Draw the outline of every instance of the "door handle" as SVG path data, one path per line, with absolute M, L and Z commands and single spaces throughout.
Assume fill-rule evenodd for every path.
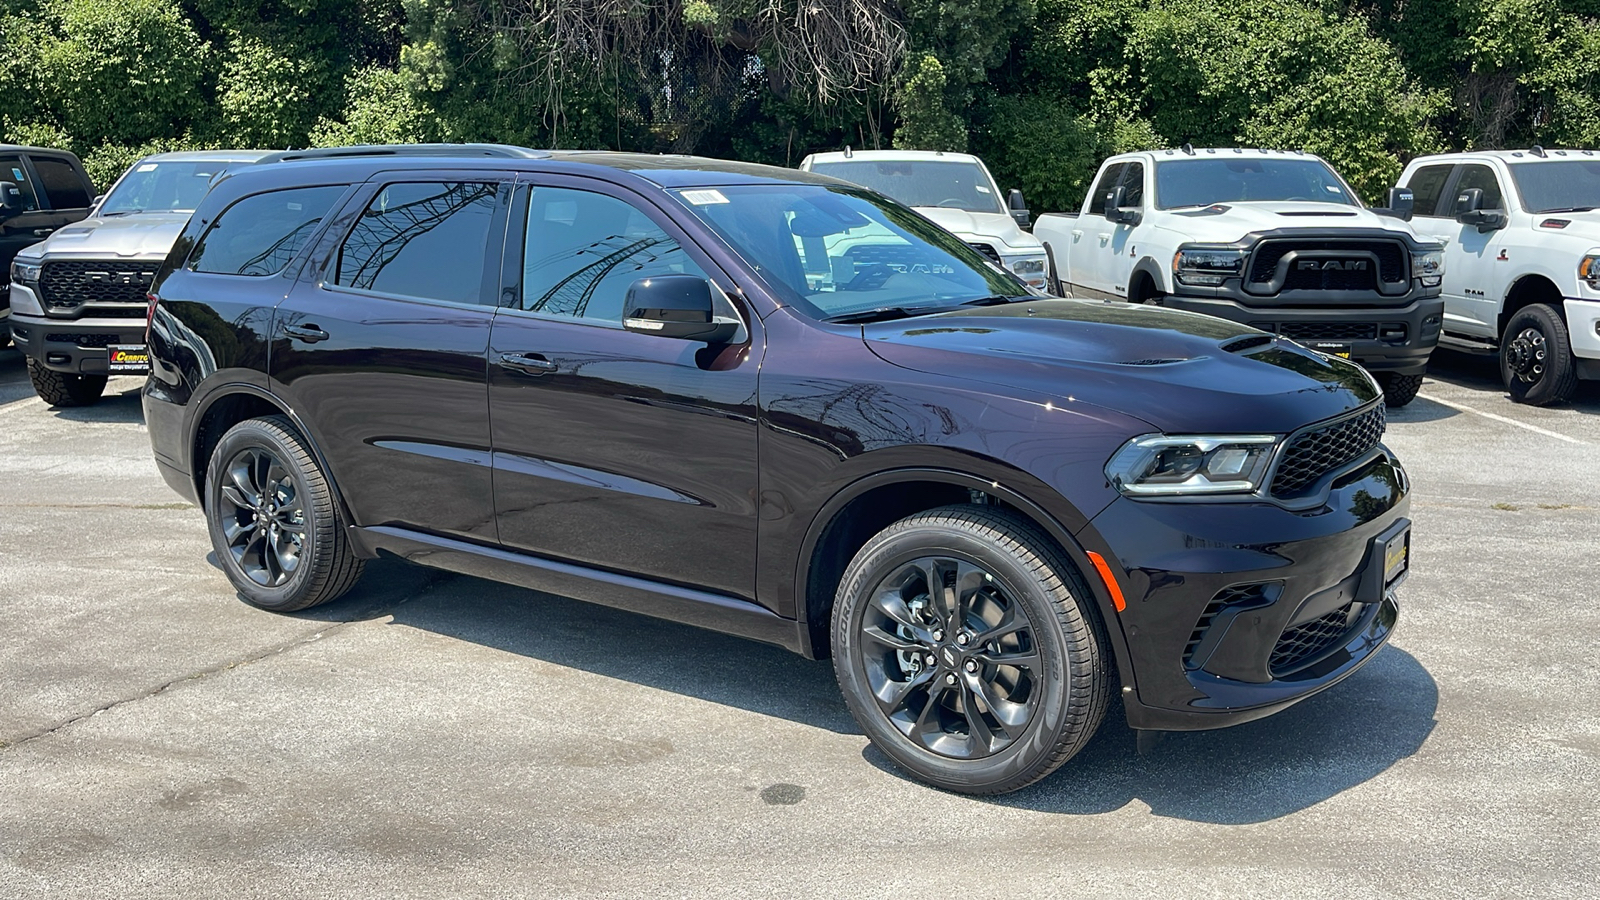
M 537 354 L 508 354 L 500 355 L 499 363 L 502 367 L 531 376 L 538 376 L 557 371 L 557 364 Z
M 1108 243 L 1111 237 L 1111 233 L 1100 233 L 1097 235 L 1101 244 L 1104 245 Z
M 290 337 L 308 343 L 314 343 L 329 339 L 330 335 L 314 325 L 286 325 L 284 330 Z
M 1084 233 L 1082 230 L 1076 229 L 1071 231 L 1071 234 L 1075 242 L 1080 239 L 1081 239 Z

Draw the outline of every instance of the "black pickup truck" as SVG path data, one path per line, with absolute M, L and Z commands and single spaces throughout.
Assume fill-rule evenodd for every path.
M 73 153 L 63 150 L 0 144 L 0 289 L 0 341 L 0 349 L 10 344 L 9 274 L 11 262 L 20 250 L 43 239 L 59 227 L 85 219 L 94 203 L 95 189 L 81 161 Z

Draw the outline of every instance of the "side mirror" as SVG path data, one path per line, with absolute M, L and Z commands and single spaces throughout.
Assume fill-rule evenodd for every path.
M 1374 212 L 1406 221 L 1411 221 L 1414 215 L 1415 200 L 1413 191 L 1409 188 L 1403 187 L 1391 187 L 1388 192 L 1386 209 L 1374 210 Z
M 15 183 L 7 181 L 0 181 L 0 218 L 9 218 L 25 211 L 20 191 Z
M 1132 226 L 1138 225 L 1142 220 L 1142 211 L 1135 207 L 1125 206 L 1126 186 L 1119 186 L 1107 193 L 1105 212 L 1107 219 L 1114 223 Z
M 91 205 L 91 209 L 97 209 L 105 199 L 106 195 L 104 194 L 98 194 L 93 199 Z
M 631 332 L 714 344 L 727 343 L 739 332 L 739 322 L 715 317 L 710 282 L 698 276 L 674 274 L 639 279 L 629 287 L 624 303 L 624 329 Z
M 1007 205 L 1012 217 L 1020 227 L 1027 228 L 1030 223 L 1030 214 L 1022 192 L 1015 188 L 1008 191 Z
M 1475 226 L 1480 233 L 1484 233 L 1502 228 L 1507 224 L 1507 216 L 1499 210 L 1483 210 L 1483 190 L 1478 188 L 1469 188 L 1459 194 L 1456 201 L 1455 218 L 1461 224 Z

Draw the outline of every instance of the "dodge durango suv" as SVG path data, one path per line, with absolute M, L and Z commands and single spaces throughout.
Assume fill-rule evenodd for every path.
M 868 737 L 907 772 L 942 788 L 982 794 L 1014 790 L 1046 776 L 1089 741 L 1116 695 L 1136 730 L 1210 729 L 1266 716 L 1350 676 L 1390 638 L 1409 558 L 1408 477 L 1385 445 L 1382 395 L 1362 368 L 1245 325 L 1181 311 L 1042 296 L 924 217 L 878 194 L 822 175 L 718 160 L 593 152 L 527 152 L 522 158 L 394 157 L 373 153 L 244 168 L 221 179 L 198 208 L 156 278 L 148 328 L 152 367 L 143 398 L 154 454 L 167 483 L 203 508 L 217 559 L 242 598 L 269 611 L 295 611 L 339 597 L 378 553 L 770 642 L 833 663 L 847 704 Z

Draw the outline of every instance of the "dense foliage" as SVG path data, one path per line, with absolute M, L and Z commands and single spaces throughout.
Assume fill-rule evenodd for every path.
M 435 140 L 700 153 L 792 165 L 808 152 L 849 144 L 968 150 L 984 155 L 1005 187 L 1021 186 L 1037 210 L 1075 207 L 1099 160 L 1113 151 L 1185 143 L 1303 148 L 1329 157 L 1369 199 L 1376 199 L 1410 156 L 1440 149 L 1529 145 L 1600 146 L 1600 0 L 459 0 L 0 0 L 0 120 L 8 142 L 68 146 L 81 154 L 103 186 L 133 158 L 156 149 Z

